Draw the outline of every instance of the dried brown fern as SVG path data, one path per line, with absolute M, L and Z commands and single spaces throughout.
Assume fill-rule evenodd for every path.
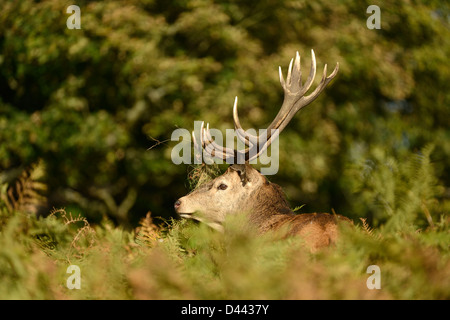
M 368 235 L 373 236 L 374 236 L 373 228 L 370 227 L 366 220 L 368 219 L 365 218 L 358 218 L 360 219 L 362 223 L 362 227 L 363 229 Z
M 188 174 L 188 179 L 189 189 L 194 190 L 201 185 L 211 180 L 220 175 L 220 169 L 217 164 L 209 165 L 203 163 L 193 167 Z
M 71 247 L 80 253 L 87 249 L 91 248 L 95 243 L 95 231 L 90 225 L 86 218 L 80 215 L 77 217 L 73 217 L 71 212 L 67 213 L 64 209 L 53 209 L 49 216 L 55 216 L 59 215 L 63 221 L 66 226 L 73 225 L 81 224 L 81 226 L 78 226 L 75 231 L 75 234 L 71 243 Z M 77 244 L 82 240 L 86 240 L 87 244 L 79 245 Z
M 41 208 L 46 206 L 47 200 L 45 194 L 47 190 L 47 185 L 41 181 L 45 173 L 45 168 L 43 162 L 40 161 L 23 170 L 19 177 L 14 181 L 6 186 L 6 191 L 1 193 L 2 201 L 6 206 L 9 211 L 17 211 L 34 214 L 37 214 Z
M 141 219 L 139 223 L 141 225 L 135 229 L 136 237 L 136 241 L 150 247 L 154 247 L 161 238 L 161 228 L 154 224 L 153 220 L 151 216 L 151 212 L 148 212 L 145 217 Z
M 360 220 L 362 223 L 363 230 L 370 235 L 372 235 L 373 230 L 368 224 L 366 220 L 368 219 L 365 218 L 360 218 Z

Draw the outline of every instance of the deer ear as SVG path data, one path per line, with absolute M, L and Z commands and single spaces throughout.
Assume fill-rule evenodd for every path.
M 230 166 L 230 169 L 237 172 L 241 180 L 243 186 L 245 186 L 248 181 L 246 169 L 246 165 L 244 164 L 234 164 Z

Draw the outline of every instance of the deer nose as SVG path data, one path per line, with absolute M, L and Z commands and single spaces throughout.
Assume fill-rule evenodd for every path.
M 178 199 L 174 204 L 174 207 L 176 211 L 180 206 L 181 204 L 181 201 Z

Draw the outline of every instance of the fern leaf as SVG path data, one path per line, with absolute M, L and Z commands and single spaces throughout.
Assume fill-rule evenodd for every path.
M 42 161 L 40 161 L 23 170 L 19 177 L 18 177 L 14 183 L 10 184 L 6 188 L 6 192 L 2 192 L 2 199 L 9 211 L 17 211 L 35 214 L 37 214 L 41 208 L 46 206 L 46 199 L 45 194 L 47 190 L 46 184 L 40 181 L 44 175 L 45 169 Z

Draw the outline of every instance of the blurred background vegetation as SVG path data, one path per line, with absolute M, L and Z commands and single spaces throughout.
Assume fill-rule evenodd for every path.
M 450 196 L 450 65 L 449 4 L 437 1 L 339 1 L 161 1 L 157 0 L 75 1 L 81 9 L 81 30 L 68 30 L 66 8 L 73 2 L 60 0 L 25 1 L 0 1 L 0 183 L 13 184 L 27 167 L 39 165 L 42 200 L 34 209 L 45 216 L 54 207 L 81 213 L 94 222 L 106 217 L 124 226 L 133 226 L 150 210 L 153 216 L 168 218 L 173 215 L 173 202 L 188 191 L 187 178 L 191 166 L 173 164 L 170 157 L 175 142 L 169 140 L 175 128 L 193 129 L 194 120 L 204 120 L 220 130 L 232 128 L 232 102 L 239 95 L 241 120 L 246 128 L 265 128 L 279 110 L 283 98 L 277 70 L 279 65 L 286 69 L 291 58 L 299 51 L 305 68 L 309 67 L 311 48 L 316 52 L 319 76 L 325 62 L 331 67 L 340 62 L 340 73 L 318 100 L 295 117 L 280 138 L 280 171 L 269 179 L 283 187 L 293 207 L 305 204 L 302 212 L 334 211 L 352 218 L 365 217 L 374 227 L 384 224 L 395 208 L 408 200 L 408 192 L 418 199 L 408 210 L 423 218 L 423 225 L 428 225 L 424 209 L 435 219 L 448 212 Z M 366 8 L 375 3 L 381 8 L 381 29 L 368 30 Z M 423 151 L 430 153 L 427 173 L 414 170 L 424 158 Z M 405 163 L 412 163 L 405 169 L 399 168 Z

